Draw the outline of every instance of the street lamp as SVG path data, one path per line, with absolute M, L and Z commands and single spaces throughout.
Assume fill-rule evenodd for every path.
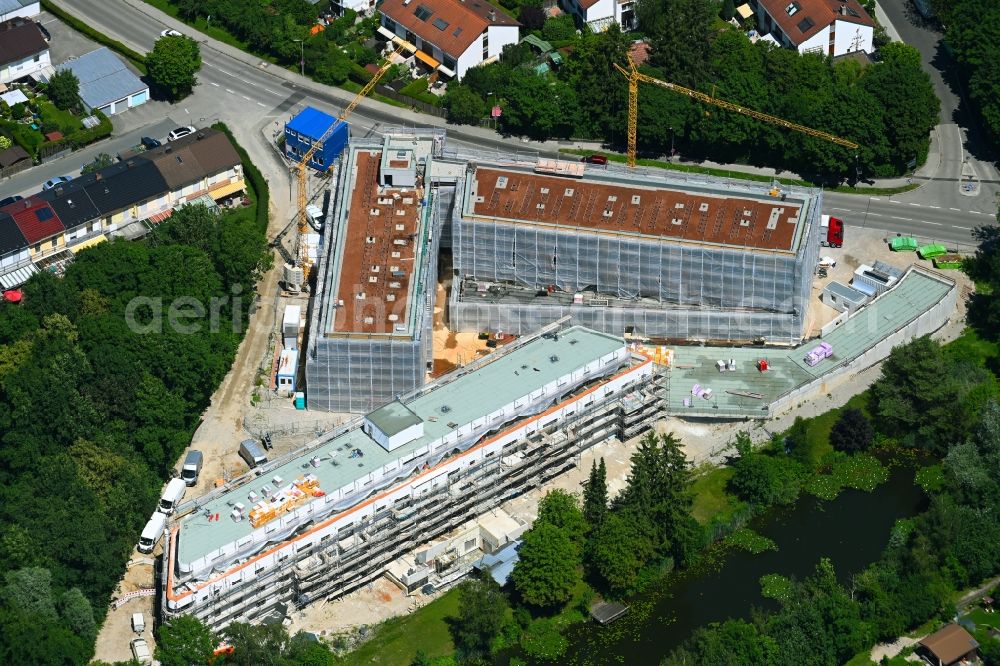
M 304 71 L 304 40 L 300 39 L 293 39 L 292 41 L 300 43 L 300 72 L 303 77 L 305 76 Z
M 670 162 L 672 162 L 674 155 L 675 150 L 674 149 L 674 128 L 671 126 L 669 130 L 671 134 L 671 141 Z

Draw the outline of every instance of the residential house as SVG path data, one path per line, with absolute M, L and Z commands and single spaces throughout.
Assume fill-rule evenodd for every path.
M 170 216 L 175 207 L 197 200 L 223 200 L 242 193 L 246 188 L 241 159 L 225 134 L 213 129 L 202 129 L 191 135 L 119 162 L 9 205 L 0 210 L 0 217 L 7 215 L 18 230 L 16 235 L 0 218 L 0 283 L 6 288 L 23 283 L 36 269 L 35 264 L 42 265 L 106 240 L 108 235 L 136 222 L 154 224 Z
M 6 273 L 26 264 L 29 262 L 29 256 L 28 243 L 11 215 L 0 209 L 0 273 Z M 8 285 L 0 276 L 0 285 L 5 289 L 15 285 Z
M 59 65 L 56 70 L 71 70 L 79 81 L 79 92 L 80 98 L 88 112 L 97 109 L 109 116 L 143 104 L 149 99 L 149 87 L 106 47 L 102 47 Z
M 623 30 L 632 30 L 636 28 L 635 0 L 563 0 L 563 5 L 567 12 L 573 14 L 579 22 L 587 25 L 593 32 L 603 32 L 615 23 L 619 24 Z
M 10 176 L 32 166 L 32 160 L 29 154 L 20 145 L 14 145 L 0 152 L 0 178 Z
M 323 144 L 319 146 L 310 159 L 309 166 L 321 172 L 325 172 L 331 167 L 333 162 L 343 151 L 348 141 L 349 128 L 347 123 L 340 123 L 327 135 L 329 129 L 337 123 L 337 119 L 332 116 L 312 107 L 307 107 L 285 124 L 285 154 L 290 161 L 298 163 L 311 148 L 323 138 Z
M 47 68 L 51 70 L 51 64 L 48 45 L 38 25 L 32 20 L 18 17 L 0 23 L 0 84 L 6 84 L 29 76 L 42 74 Z
M 16 18 L 31 18 L 40 14 L 40 4 L 39 0 L 0 0 L 0 22 Z
M 23 199 L 4 207 L 2 211 L 11 216 L 27 243 L 30 256 L 33 259 L 62 247 L 65 243 L 63 236 L 64 226 L 49 202 L 36 196 L 31 196 Z
M 780 45 L 795 49 L 802 53 L 818 53 L 831 56 L 837 56 L 856 51 L 872 52 L 873 47 L 874 23 L 857 0 L 757 0 L 758 30 L 763 34 L 771 33 Z
M 384 0 L 379 9 L 381 17 L 380 33 L 397 44 L 405 42 L 415 47 L 416 57 L 430 68 L 448 77 L 461 78 L 468 69 L 498 59 L 504 47 L 518 42 L 520 24 L 484 0 Z
M 975 663 L 979 644 L 964 628 L 957 624 L 952 623 L 918 641 L 917 651 L 931 666 L 950 666 L 962 663 Z

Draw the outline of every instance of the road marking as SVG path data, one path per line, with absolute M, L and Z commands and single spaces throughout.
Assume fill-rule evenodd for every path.
M 928 221 L 923 221 L 924 224 L 932 225 L 937 226 L 944 226 L 940 223 Z
M 257 105 L 261 107 L 266 107 L 266 105 L 260 102 L 257 102 Z
M 940 209 L 940 206 L 929 205 L 928 207 L 934 209 Z
M 978 211 L 968 211 L 969 213 L 974 214 L 980 215 L 984 213 L 982 213 Z
M 910 202 L 909 205 L 914 206 L 921 206 L 923 205 L 918 203 L 912 202 Z
M 880 197 L 870 197 L 870 200 L 877 201 L 881 200 L 880 199 Z
M 952 207 L 952 208 L 949 209 L 953 211 L 959 211 L 960 213 L 960 210 L 961 209 Z
M 226 92 L 231 94 L 235 94 L 233 90 L 226 88 L 225 90 Z
M 215 68 L 219 71 L 224 74 L 230 77 L 235 77 L 235 74 L 232 73 L 227 71 L 220 68 Z
M 216 87 L 220 87 L 220 84 L 213 82 L 210 81 L 209 83 L 214 86 Z
M 244 95 L 240 95 L 247 101 L 253 101 L 251 98 Z
M 849 212 L 854 212 L 850 209 L 842 208 L 837 208 L 835 207 L 830 210 Z
M 267 88 L 263 88 L 263 90 L 271 94 L 277 95 L 278 93 L 274 91 Z
M 894 216 L 889 216 L 893 219 L 907 221 L 915 221 L 910 218 L 906 218 Z
M 874 217 L 882 217 L 882 214 L 871 212 L 867 214 Z

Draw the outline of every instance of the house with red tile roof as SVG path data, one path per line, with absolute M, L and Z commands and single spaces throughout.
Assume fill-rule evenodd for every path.
M 65 245 L 63 234 L 65 230 L 63 224 L 48 201 L 36 196 L 32 196 L 20 200 L 3 207 L 0 211 L 11 216 L 27 243 L 32 257 L 37 254 L 47 252 L 59 246 Z
M 396 44 L 407 43 L 415 49 L 415 57 L 430 68 L 446 76 L 460 79 L 468 69 L 497 59 L 505 46 L 518 43 L 520 24 L 484 0 L 384 0 L 379 8 L 381 25 L 378 32 Z
M 857 51 L 871 52 L 873 48 L 874 22 L 861 6 L 857 0 L 757 0 L 757 15 L 759 31 L 763 34 L 771 34 L 783 47 L 796 49 L 801 53 L 817 53 L 834 57 Z

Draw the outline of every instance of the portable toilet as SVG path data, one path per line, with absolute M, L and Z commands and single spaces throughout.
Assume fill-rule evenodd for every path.
M 295 409 L 301 410 L 305 410 L 305 397 L 304 392 L 299 391 L 294 393 L 294 405 Z

